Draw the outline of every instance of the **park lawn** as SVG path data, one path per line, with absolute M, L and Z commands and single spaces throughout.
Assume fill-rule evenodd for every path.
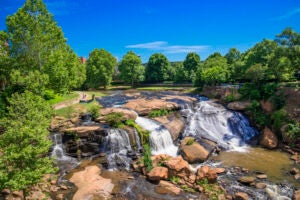
M 95 101 L 93 101 L 89 103 L 79 103 L 72 105 L 71 105 L 67 107 L 56 110 L 55 111 L 55 115 L 57 116 L 61 116 L 67 118 L 71 118 L 76 116 L 81 113 L 85 113 L 89 111 L 88 110 L 94 106 L 99 106 L 100 109 L 101 107 L 101 106 L 98 102 L 94 100 Z
M 53 99 L 48 100 L 48 101 L 50 104 L 51 105 L 52 105 L 62 102 L 71 100 L 76 99 L 79 97 L 79 93 L 77 92 L 70 92 L 72 93 L 61 95 L 55 95 L 55 98 Z

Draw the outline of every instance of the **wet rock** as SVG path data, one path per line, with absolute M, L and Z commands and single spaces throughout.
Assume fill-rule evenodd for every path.
M 176 176 L 184 178 L 185 177 L 190 176 L 188 175 L 192 174 L 191 170 L 190 170 L 188 162 L 187 162 L 180 156 L 173 158 L 168 159 L 170 160 L 163 161 L 164 166 L 168 168 L 169 170 L 169 177 Z
M 100 117 L 97 118 L 96 121 L 101 122 L 105 122 L 105 119 L 106 115 L 113 113 L 122 113 L 124 118 L 124 120 L 128 120 L 130 119 L 135 120 L 137 117 L 136 113 L 134 111 L 126 109 L 118 108 L 103 108 L 101 109 L 100 110 Z
M 215 169 L 217 174 L 221 174 L 227 171 L 226 170 L 225 168 L 217 168 Z
M 255 181 L 256 180 L 255 177 L 249 176 L 245 176 L 241 177 L 237 180 L 240 182 L 244 184 L 249 185 Z
M 174 142 L 179 136 L 184 127 L 184 122 L 178 118 L 174 116 L 170 117 L 164 116 L 160 117 L 157 117 L 153 119 L 159 122 L 165 126 L 169 131 Z
M 76 133 L 78 137 L 82 138 L 83 137 L 89 137 L 89 135 L 95 132 L 102 132 L 103 130 L 103 128 L 102 127 L 93 125 L 94 126 L 82 126 L 74 127 L 66 129 L 65 128 L 65 132 L 69 132 Z
M 235 111 L 245 111 L 248 106 L 250 106 L 251 103 L 247 101 L 246 102 L 240 101 L 235 101 L 237 102 L 232 102 L 227 105 L 228 108 Z
M 292 168 L 290 171 L 290 172 L 292 175 L 299 174 L 300 170 L 296 168 Z
M 74 183 L 78 189 L 73 197 L 73 200 L 79 200 L 93 198 L 94 194 L 95 195 L 99 196 L 105 199 L 109 198 L 112 191 L 114 187 L 114 184 L 112 184 L 111 179 L 106 179 L 100 176 L 100 168 L 97 166 L 89 166 L 84 169 L 84 170 L 77 172 L 74 173 L 70 179 L 70 182 Z
M 249 199 L 248 194 L 247 194 L 243 192 L 239 192 L 235 193 L 235 194 L 233 199 L 236 200 L 248 200 Z
M 295 176 L 294 174 L 294 177 L 296 180 L 300 180 L 300 174 L 296 174 Z
M 197 142 L 195 140 L 193 137 L 185 137 L 182 141 L 180 146 L 180 150 L 182 155 L 184 159 L 190 163 L 204 162 L 208 157 L 210 153 L 202 146 Z
M 8 189 L 4 189 L 0 192 L 4 195 L 7 195 L 11 193 L 12 192 Z
M 154 168 L 150 170 L 150 171 L 147 175 L 148 179 L 153 181 L 166 180 L 168 179 L 168 168 L 162 167 L 154 167 Z
M 151 156 L 152 163 L 154 167 L 159 166 L 165 161 L 170 160 L 172 157 L 166 154 L 161 154 L 157 155 Z
M 255 187 L 258 189 L 262 189 L 266 188 L 266 184 L 261 182 L 257 183 L 256 182 Z
M 24 196 L 23 191 L 13 191 L 12 194 L 12 196 L 18 199 L 21 198 L 19 199 L 24 199 Z
M 295 154 L 291 156 L 290 159 L 296 161 L 296 163 L 299 159 L 299 158 L 298 154 Z
M 276 148 L 278 144 L 278 140 L 276 135 L 267 127 L 265 127 L 263 131 L 262 135 L 260 139 L 260 145 L 261 145 L 266 148 L 271 149 Z
M 206 166 L 203 166 L 199 168 L 198 169 L 196 175 L 197 175 L 196 179 L 199 180 L 201 180 L 205 178 L 207 179 L 209 183 L 215 183 L 217 179 L 217 170 L 213 168 L 209 168 L 211 167 L 204 165 Z
M 68 190 L 68 187 L 66 185 L 62 185 L 59 187 L 63 190 Z
M 293 199 L 296 200 L 300 200 L 300 190 L 296 190 L 294 193 L 294 195 Z
M 265 174 L 260 174 L 256 176 L 256 178 L 261 179 L 267 179 L 267 175 Z
M 63 200 L 64 197 L 63 194 L 60 193 L 56 195 L 56 199 L 59 200 Z
M 162 109 L 173 110 L 179 109 L 180 107 L 177 103 L 171 102 L 161 99 L 148 99 L 140 98 L 138 99 L 130 100 L 122 107 L 128 108 L 134 110 L 140 114 L 138 115 L 147 115 L 153 110 L 158 110 Z
M 155 187 L 155 192 L 156 192 L 160 194 L 164 194 L 179 195 L 182 191 L 183 190 L 179 188 L 173 184 L 169 182 L 165 181 L 160 181 L 158 186 Z

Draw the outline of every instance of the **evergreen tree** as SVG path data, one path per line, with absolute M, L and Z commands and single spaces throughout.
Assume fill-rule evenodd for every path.
M 27 187 L 37 183 L 41 179 L 44 174 L 53 172 L 56 170 L 53 166 L 52 160 L 48 157 L 48 152 L 51 145 L 51 141 L 47 137 L 49 133 L 47 129 L 50 123 L 52 116 L 52 108 L 41 97 L 37 96 L 30 92 L 26 91 L 21 94 L 17 93 L 13 94 L 9 100 L 8 115 L 3 119 L 5 131 L 0 137 L 0 189 L 8 188 L 14 190 L 26 189 Z

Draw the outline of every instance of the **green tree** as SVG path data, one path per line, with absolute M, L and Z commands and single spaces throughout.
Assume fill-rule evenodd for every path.
M 147 64 L 146 69 L 145 75 L 146 81 L 153 82 L 161 82 L 168 79 L 169 78 L 168 71 L 170 67 L 170 64 L 166 56 L 160 53 L 156 53 L 152 55 L 151 56 Z
M 241 55 L 241 54 L 239 50 L 235 48 L 230 48 L 232 49 L 229 49 L 228 53 L 224 56 L 227 60 L 227 62 L 229 65 L 233 64 L 240 59 Z
M 175 70 L 175 76 L 174 81 L 178 83 L 180 83 L 189 82 L 190 80 L 189 74 L 187 70 L 185 70 L 184 66 L 183 68 L 183 63 L 181 62 L 177 62 L 179 63 L 175 63 L 173 66 Z
M 6 131 L 0 136 L 0 147 L 1 151 L 0 164 L 0 189 L 7 188 L 14 190 L 23 190 L 36 183 L 41 179 L 44 174 L 48 173 L 52 173 L 57 170 L 53 166 L 53 162 L 48 155 L 49 149 L 51 145 L 51 141 L 47 138 L 49 133 L 47 129 L 51 120 L 53 112 L 51 106 L 40 97 L 30 92 L 26 91 L 21 94 L 17 93 L 13 94 L 9 101 L 8 113 L 3 122 Z
M 29 71 L 37 70 L 41 73 L 49 75 L 49 87 L 53 87 L 58 92 L 67 91 L 71 88 L 77 87 L 81 85 L 85 77 L 84 66 L 80 65 L 78 58 L 67 44 L 61 29 L 54 20 L 52 15 L 48 11 L 42 0 L 26 0 L 25 4 L 12 16 L 8 16 L 6 22 L 9 36 L 10 52 L 11 57 L 15 59 L 17 64 L 17 67 L 24 76 L 28 75 Z M 76 73 L 76 77 L 72 76 Z
M 183 63 L 183 68 L 184 66 L 185 71 L 187 71 L 189 75 L 189 81 L 193 81 L 195 77 L 195 74 L 200 64 L 200 57 L 197 53 L 191 52 L 192 53 L 188 53 Z
M 145 67 L 143 65 L 142 67 L 142 62 L 139 56 L 137 56 L 134 52 L 130 51 L 122 58 L 118 68 L 120 73 L 120 76 L 123 81 L 127 83 L 130 83 L 132 87 L 137 83 L 144 80 Z
M 292 79 L 293 75 L 294 75 L 295 71 L 292 67 L 291 61 L 286 57 L 285 56 L 279 57 L 281 56 L 275 56 L 273 60 L 271 62 L 269 66 L 269 70 L 270 72 L 274 77 L 277 82 L 283 81 L 287 81 L 291 79 Z
M 11 66 L 12 65 L 11 60 L 9 56 L 9 50 L 8 39 L 8 35 L 6 32 L 2 31 L 0 31 L 0 90 L 4 90 L 5 89 L 7 84 Z
M 206 83 L 210 85 L 215 85 L 221 83 L 226 82 L 228 74 L 229 73 L 227 69 L 225 69 L 220 66 L 215 66 L 213 67 L 212 67 L 204 69 L 201 75 L 201 79 Z
M 262 66 L 262 64 L 255 64 L 253 65 L 249 68 L 246 70 L 245 77 L 247 80 L 255 83 L 258 84 L 260 83 L 265 79 L 266 67 Z
M 109 86 L 112 80 L 112 78 L 114 74 L 115 67 L 117 66 L 117 61 L 115 57 L 109 52 L 103 49 L 96 49 L 91 52 L 86 64 L 87 82 L 88 87 L 93 88 L 98 88 L 99 86 L 103 86 L 105 90 Z

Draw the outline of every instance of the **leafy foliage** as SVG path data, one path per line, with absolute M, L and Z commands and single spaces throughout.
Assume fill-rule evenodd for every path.
M 92 105 L 88 110 L 88 111 L 92 116 L 93 120 L 94 119 L 98 118 L 100 114 L 99 113 L 100 106 L 98 105 Z
M 88 87 L 93 88 L 98 88 L 99 86 L 103 86 L 105 90 L 110 84 L 111 83 L 115 68 L 117 66 L 117 62 L 115 57 L 110 53 L 107 51 L 103 49 L 96 49 L 91 52 L 86 64 L 87 82 Z
M 116 128 L 123 124 L 123 123 L 125 120 L 123 113 L 115 112 L 116 113 L 111 113 L 105 116 L 105 121 L 111 126 Z
M 149 144 L 149 140 L 150 132 L 148 130 L 144 130 L 142 127 L 137 124 L 132 120 L 126 120 L 125 123 L 125 125 L 127 125 L 135 128 L 138 133 L 141 140 L 142 145 L 144 146 L 145 144 Z
M 188 53 L 183 63 L 183 67 L 184 69 L 188 74 L 188 80 L 191 82 L 195 79 L 196 73 L 197 70 L 200 65 L 200 56 L 196 53 L 190 52 L 192 53 Z
M 146 168 L 147 172 L 148 172 L 153 168 L 153 164 L 151 158 L 151 152 L 150 148 L 148 144 L 145 144 L 144 146 L 144 150 L 143 161 L 144 165 Z
M 133 86 L 137 83 L 144 80 L 144 76 L 145 70 L 144 66 L 142 66 L 142 62 L 140 57 L 135 54 L 134 52 L 130 51 L 122 58 L 118 68 L 120 72 L 120 76 L 123 81 L 127 83 L 130 83 L 132 87 Z
M 5 133 L 0 136 L 0 147 L 1 151 L 0 164 L 0 189 L 9 188 L 13 190 L 18 190 L 27 188 L 27 187 L 36 183 L 40 180 L 45 173 L 55 172 L 56 168 L 53 168 L 52 161 L 48 156 L 48 152 L 51 145 L 51 141 L 47 137 L 49 133 L 47 129 L 50 123 L 53 113 L 52 109 L 49 104 L 39 96 L 35 96 L 32 92 L 25 91 L 25 93 L 19 94 L 13 94 L 9 101 L 8 113 L 4 120 Z
M 145 77 L 147 82 L 161 82 L 165 80 L 168 80 L 169 76 L 168 72 L 170 67 L 170 64 L 166 56 L 160 53 L 156 53 L 152 55 L 151 56 L 146 67 Z
M 153 110 L 147 115 L 151 118 L 153 118 L 167 115 L 172 112 L 174 112 L 166 109 L 161 109 L 159 110 Z

